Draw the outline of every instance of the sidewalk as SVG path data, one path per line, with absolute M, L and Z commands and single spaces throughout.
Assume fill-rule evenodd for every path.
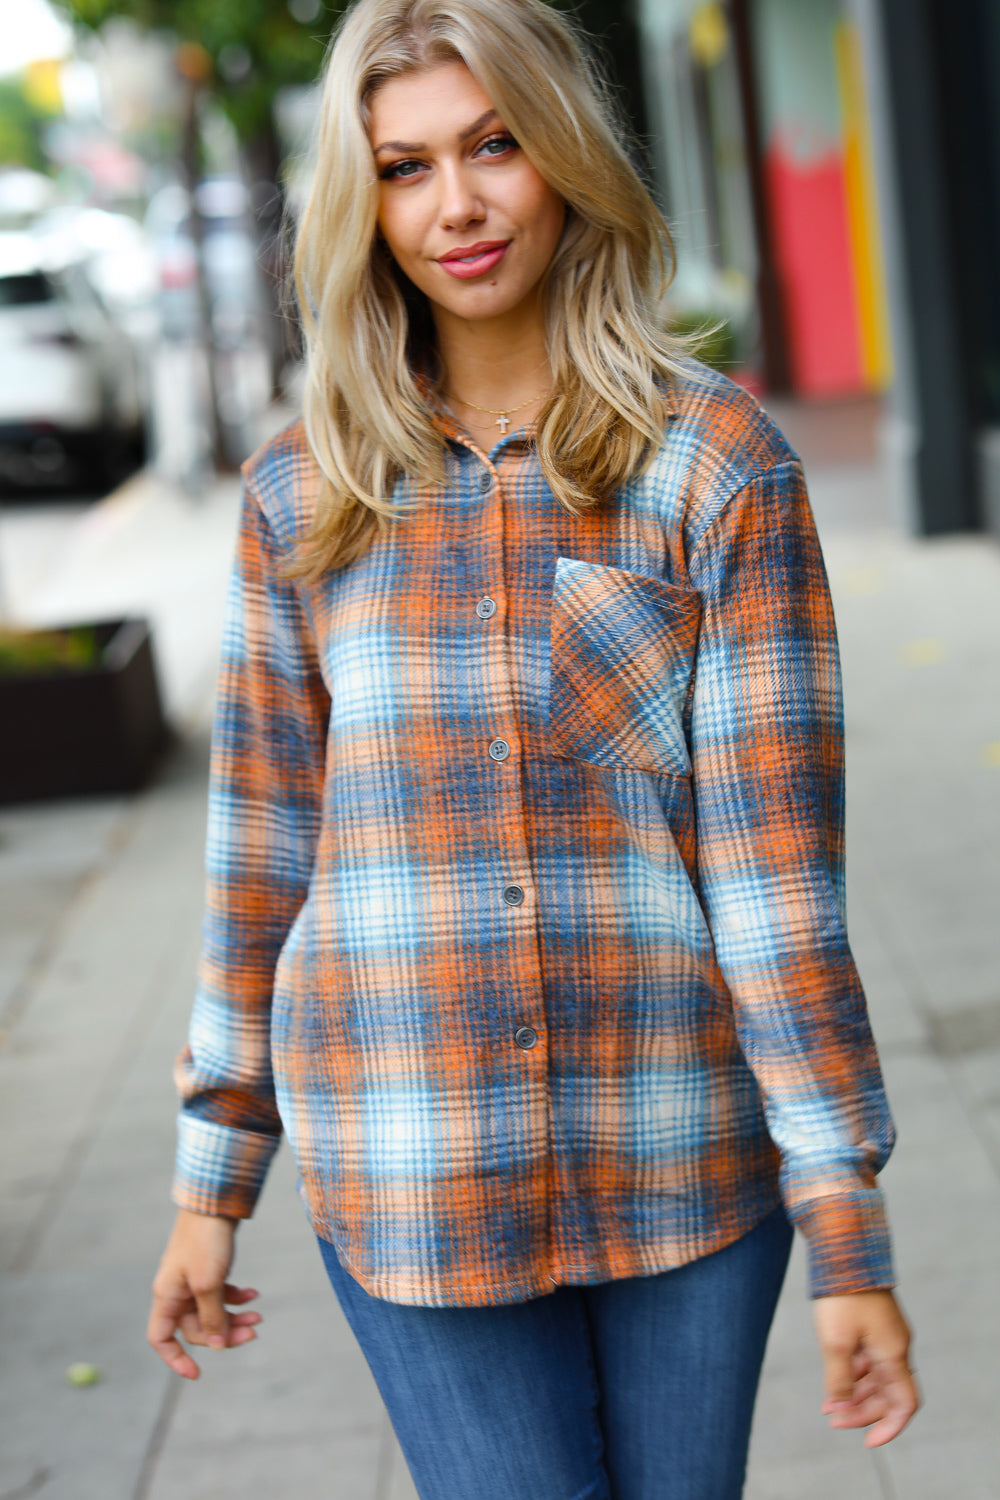
M 142 1341 L 150 1279 L 172 1216 L 168 1196 L 175 1107 L 169 1068 L 185 1031 L 198 938 L 210 687 L 236 503 L 235 486 L 223 485 L 197 506 L 141 479 L 96 511 L 30 603 L 30 618 L 141 604 L 153 613 L 168 702 L 185 738 L 155 785 L 136 798 L 0 810 L 0 1335 L 2 1339 L 0 1500 L 414 1500 L 413 1492 L 366 1368 L 336 1308 L 296 1197 L 288 1153 L 281 1153 L 255 1221 L 241 1230 L 238 1278 L 262 1288 L 263 1337 L 242 1351 L 207 1358 L 202 1382 L 182 1385 L 163 1370 Z M 997 919 L 1000 815 L 1000 550 L 984 539 L 908 542 L 879 527 L 879 513 L 841 504 L 848 478 L 842 468 L 811 475 L 841 627 L 849 745 L 849 900 L 852 930 L 901 1137 L 885 1178 L 898 1244 L 902 1295 L 918 1332 L 916 1358 L 927 1404 L 907 1435 L 874 1456 L 855 1434 L 831 1434 L 817 1413 L 821 1385 L 797 1252 L 771 1340 L 756 1425 L 747 1500 L 996 1500 L 1000 1493 L 1000 1372 L 1000 923 Z M 72 1389 L 63 1373 L 76 1360 L 100 1366 L 100 1383 Z
M 199 497 L 185 495 L 148 471 L 141 471 L 104 500 L 83 512 L 72 524 L 55 527 L 50 541 L 43 527 L 26 526 L 27 538 L 9 521 L 0 558 L 4 571 L 5 601 L 12 617 L 24 625 L 51 625 L 139 612 L 151 619 L 157 665 L 167 712 L 178 728 L 183 728 L 211 694 L 222 618 L 224 582 L 232 551 L 238 512 L 239 480 L 234 475 L 217 481 L 209 493 Z

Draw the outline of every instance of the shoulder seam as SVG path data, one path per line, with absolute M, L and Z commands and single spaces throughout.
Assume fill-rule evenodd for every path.
M 774 474 L 786 469 L 794 470 L 805 477 L 801 460 L 793 455 L 778 462 L 755 468 L 726 492 L 704 527 L 700 536 L 693 546 L 689 561 L 694 561 L 713 530 L 733 503 L 742 493 L 767 475 Z
M 241 465 L 241 473 L 245 486 L 256 502 L 279 546 L 288 551 L 294 544 L 294 501 L 291 505 L 292 516 L 285 516 L 274 481 L 276 469 L 284 456 L 283 452 L 296 429 L 302 425 L 301 418 L 297 418 L 264 444 Z M 303 431 L 299 439 L 308 450 Z M 290 533 L 289 520 L 293 523 Z M 292 453 L 287 456 L 292 461 Z

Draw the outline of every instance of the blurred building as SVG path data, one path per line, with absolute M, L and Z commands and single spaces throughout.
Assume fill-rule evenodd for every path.
M 910 529 L 930 533 L 987 526 L 1000 534 L 1000 52 L 1000 2 L 988 0 L 629 0 L 638 38 L 634 68 L 644 90 L 644 121 L 656 185 L 677 237 L 680 269 L 674 293 L 681 315 L 726 320 L 736 376 L 758 390 L 813 401 L 881 397 L 881 437 L 901 519 Z

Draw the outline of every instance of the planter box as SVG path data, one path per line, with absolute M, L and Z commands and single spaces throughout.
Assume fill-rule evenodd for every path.
M 92 625 L 100 650 L 99 661 L 88 667 L 24 673 L 0 673 L 0 802 L 127 792 L 142 786 L 167 736 L 153 662 L 149 624 L 143 619 L 127 619 Z

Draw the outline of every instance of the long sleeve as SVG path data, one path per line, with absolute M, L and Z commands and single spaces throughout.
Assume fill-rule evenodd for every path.
M 692 553 L 689 573 L 704 602 L 691 722 L 693 781 L 698 831 L 698 875 L 718 962 L 732 996 L 739 1042 L 761 1090 L 770 1133 L 782 1157 L 781 1184 L 786 1208 L 808 1241 L 812 1296 L 884 1287 L 893 1281 L 888 1232 L 876 1176 L 891 1151 L 893 1133 L 862 992 L 844 928 L 843 739 L 839 665 L 832 609 L 820 550 L 799 467 L 789 461 L 759 474 L 725 504 Z
M 298 589 L 279 575 L 285 550 L 277 541 L 259 504 L 247 485 L 226 612 L 212 753 L 207 849 L 207 899 L 199 977 L 188 1042 L 177 1063 L 176 1079 L 182 1102 L 174 1196 L 177 1205 L 198 1211 L 246 1218 L 252 1211 L 281 1134 L 270 1060 L 271 995 L 278 955 L 307 894 L 320 819 L 329 700 L 318 668 L 313 640 Z

